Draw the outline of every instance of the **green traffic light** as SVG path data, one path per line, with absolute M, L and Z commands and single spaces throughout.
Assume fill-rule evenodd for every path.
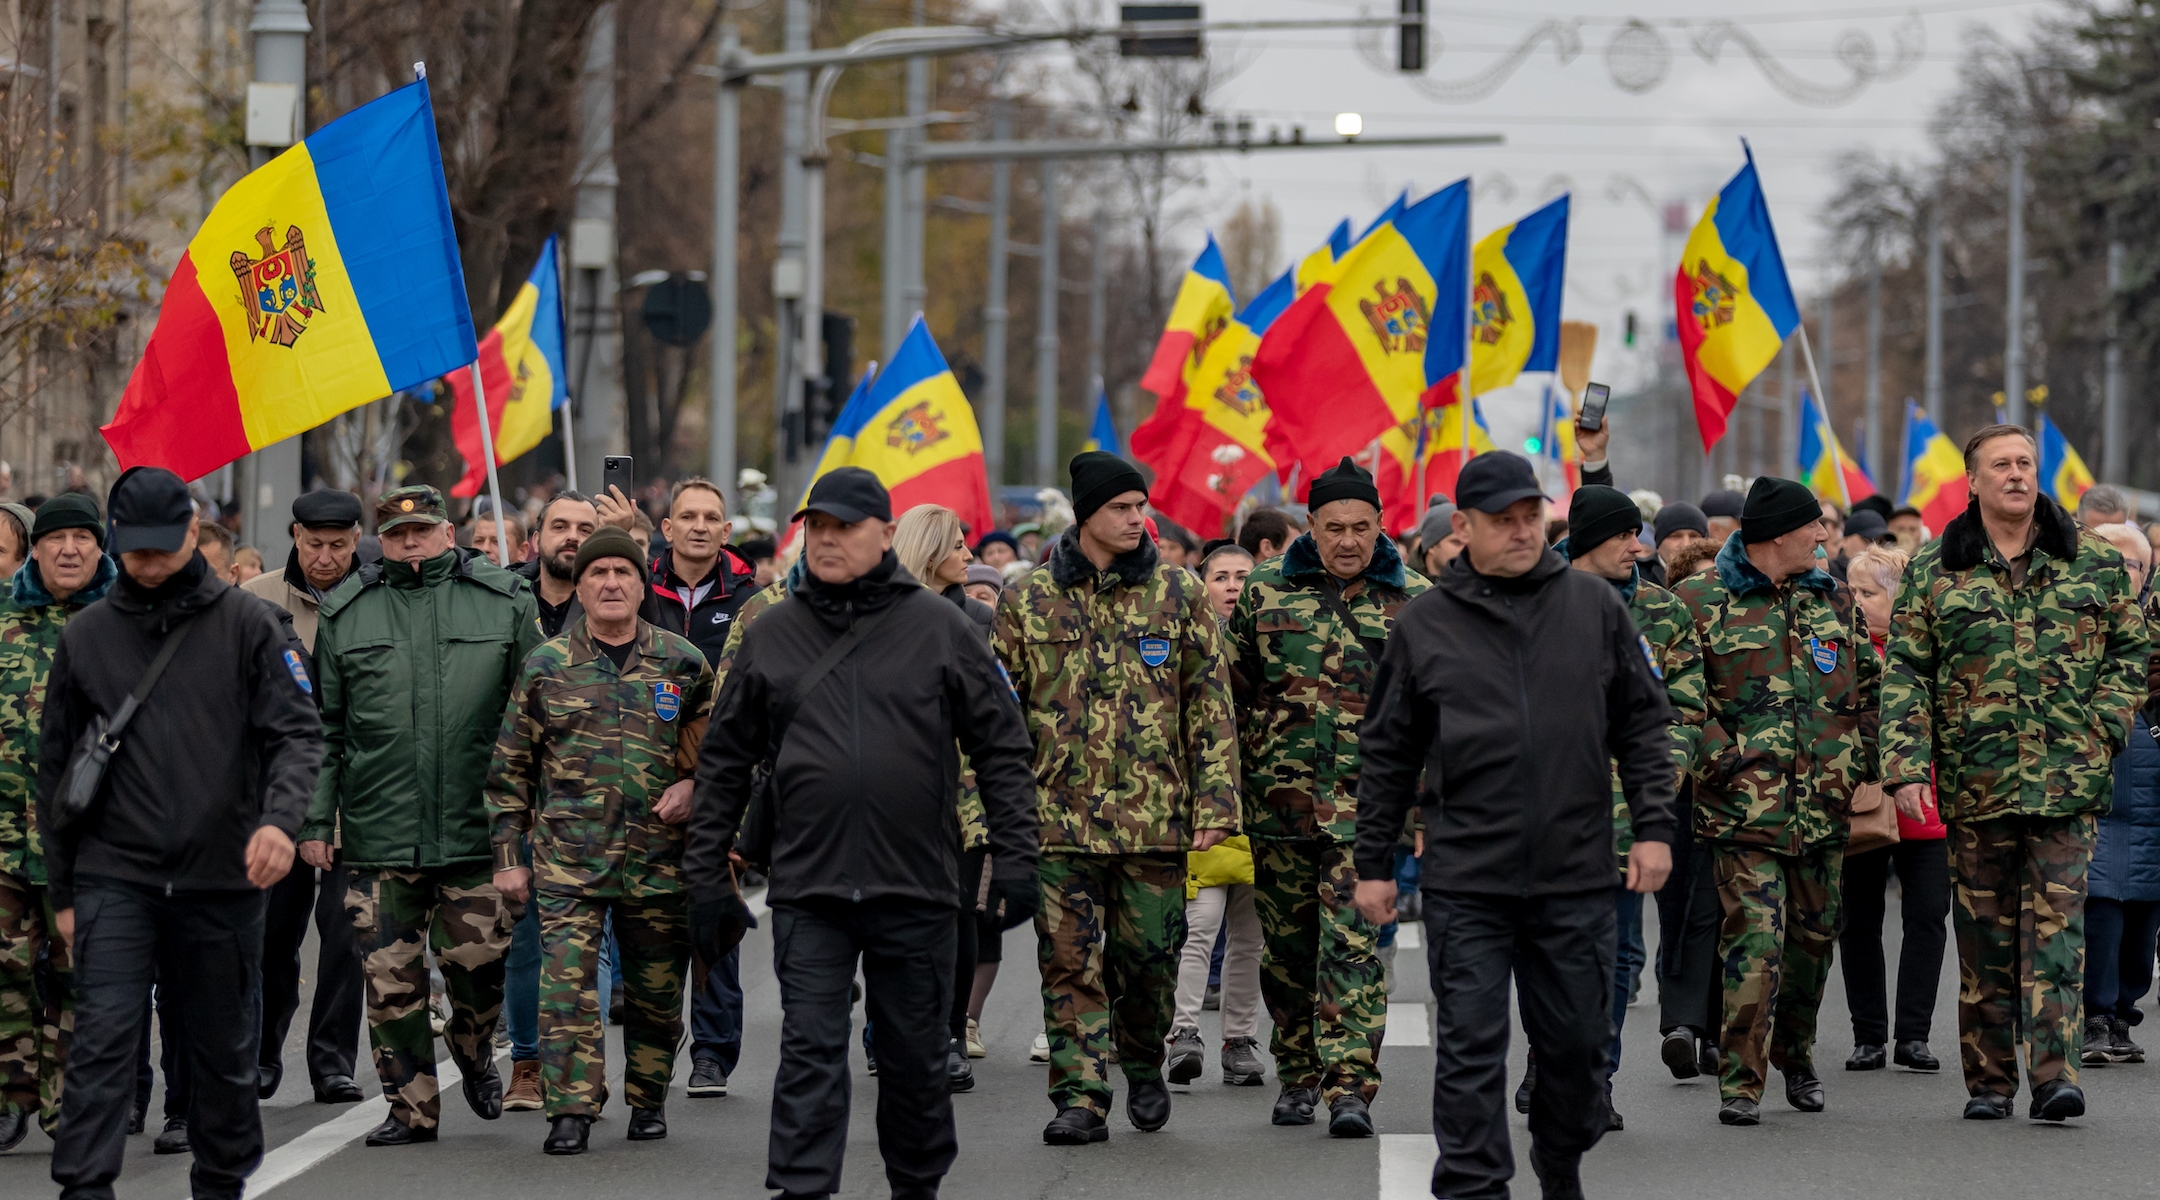
M 1542 447 L 1541 440 L 1537 437 L 1533 436 L 1525 439 L 1524 448 L 1527 453 L 1534 454 L 1539 453 Z

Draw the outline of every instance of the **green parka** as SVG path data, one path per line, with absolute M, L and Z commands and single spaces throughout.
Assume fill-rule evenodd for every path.
M 414 565 L 385 561 L 366 565 L 331 592 L 321 605 L 315 656 L 325 730 L 325 760 L 301 840 L 329 841 L 339 831 L 345 863 L 356 868 L 431 868 L 490 860 L 490 828 L 483 792 L 494 748 L 525 660 L 544 640 L 527 582 L 470 552 L 452 550 Z

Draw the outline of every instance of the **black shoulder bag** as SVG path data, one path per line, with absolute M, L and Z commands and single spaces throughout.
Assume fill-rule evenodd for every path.
M 858 619 L 825 650 L 803 675 L 775 713 L 766 757 L 752 771 L 750 801 L 734 849 L 744 862 L 763 871 L 770 866 L 776 827 L 777 792 L 774 776 L 778 756 L 794 716 L 818 684 L 868 636 L 906 597 L 902 597 L 881 611 Z
M 1377 670 L 1385 648 L 1385 640 L 1372 638 L 1365 634 L 1362 626 L 1348 607 L 1341 594 L 1341 585 L 1323 579 L 1318 589 L 1322 602 L 1344 621 L 1350 633 L 1364 649 L 1373 669 Z
M 192 616 L 172 629 L 142 679 L 110 719 L 101 714 L 93 716 L 74 748 L 55 791 L 55 801 L 47 817 L 55 835 L 70 833 L 85 823 L 97 803 L 110 759 L 121 747 L 124 732 L 196 623 Z

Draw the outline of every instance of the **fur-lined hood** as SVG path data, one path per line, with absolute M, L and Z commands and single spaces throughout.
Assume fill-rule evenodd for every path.
M 1971 570 L 1986 560 L 1990 547 L 1990 540 L 1983 526 L 1976 499 L 1969 500 L 1967 509 L 1949 522 L 1941 536 L 1941 561 L 1946 570 L 1960 572 Z M 2077 556 L 2080 532 L 2072 515 L 2045 493 L 2035 493 L 2034 520 L 2037 532 L 2035 546 L 2053 560 L 2068 562 Z
M 1737 531 L 1730 535 L 1716 557 L 1715 567 L 1719 580 L 1732 596 L 1739 597 L 1756 590 L 1772 590 L 1776 586 L 1747 556 L 1741 534 Z M 1822 566 L 1818 565 L 1788 580 L 1793 586 L 1807 588 L 1826 596 L 1834 594 L 1840 585 Z

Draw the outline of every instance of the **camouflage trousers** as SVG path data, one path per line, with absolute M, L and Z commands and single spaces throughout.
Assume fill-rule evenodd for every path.
M 1046 1031 L 1050 1045 L 1049 1096 L 1056 1108 L 1081 1107 L 1107 1117 L 1112 1109 L 1108 1058 L 1114 1041 L 1121 1069 L 1129 1082 L 1158 1081 L 1173 1017 L 1179 955 L 1184 938 L 1185 854 L 1091 855 L 1045 853 L 1038 868 L 1042 900 L 1036 923 Z
M 1377 956 L 1378 930 L 1355 910 L 1354 895 L 1357 877 L 1350 845 L 1330 842 L 1254 839 L 1254 899 L 1265 943 L 1261 977 L 1261 992 L 1274 1025 L 1271 1046 L 1277 1077 L 1284 1086 L 1319 1088 L 1328 1103 L 1353 1090 L 1370 1103 L 1381 1081 L 1377 1061 L 1386 1019 L 1383 966 Z
M 1838 926 L 1842 845 L 1817 846 L 1789 856 L 1734 843 L 1712 842 L 1711 857 L 1724 917 L 1718 940 L 1723 990 L 1720 1097 L 1761 1100 L 1769 1067 L 1811 1067 L 1818 1012 L 1830 972 Z
M 2059 1078 L 2075 1084 L 2082 1047 L 2082 993 L 2084 969 L 2084 909 L 2096 821 L 2091 814 L 2067 818 L 2006 817 L 1948 827 L 1954 902 L 1952 914 L 1960 968 L 1959 1021 L 1963 1072 L 1969 1094 L 2015 1095 L 2017 1089 L 2016 1043 L 2021 1032 L 2027 1048 L 2028 1082 L 2035 1087 Z
M 374 1065 L 395 1118 L 411 1128 L 435 1128 L 441 1115 L 434 1040 L 429 1018 L 429 951 L 442 973 L 451 1010 L 443 1035 L 452 1060 L 462 1072 L 471 1072 L 493 1057 L 491 1041 L 502 1008 L 507 950 L 518 910 L 495 891 L 490 863 L 479 863 L 427 870 L 354 870 L 345 900 L 366 978 L 369 1033 Z
M 63 1071 L 74 1022 L 72 975 L 68 946 L 51 933 L 54 922 L 47 889 L 16 876 L 0 872 L 0 1112 L 37 1112 L 41 1126 L 49 1133 L 56 1128 L 60 1107 Z M 42 951 L 48 958 L 42 971 L 38 960 Z
M 615 966 L 624 987 L 624 1098 L 633 1109 L 659 1109 L 665 1102 L 684 1029 L 684 979 L 690 955 L 686 896 L 670 895 L 636 898 L 594 897 L 541 893 L 534 898 L 540 929 L 542 961 L 539 984 L 538 1042 L 547 1116 L 598 1116 L 606 1100 L 604 1000 L 598 993 L 599 959 L 605 925 L 611 915 L 618 955 Z

